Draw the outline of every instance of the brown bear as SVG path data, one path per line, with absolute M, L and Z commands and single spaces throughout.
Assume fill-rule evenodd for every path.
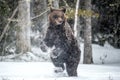
M 68 74 L 68 76 L 77 76 L 77 68 L 80 60 L 80 56 L 81 52 L 78 45 L 77 41 L 73 34 L 73 31 L 67 22 L 65 17 L 65 13 L 66 9 L 65 8 L 59 9 L 53 9 L 51 8 L 49 16 L 49 26 L 46 33 L 45 40 L 44 38 L 45 44 L 49 47 L 53 47 L 54 45 L 55 49 L 52 52 L 52 54 L 50 56 L 53 63 L 56 67 L 61 67 L 64 71 L 65 67 L 64 67 L 66 64 L 66 70 Z

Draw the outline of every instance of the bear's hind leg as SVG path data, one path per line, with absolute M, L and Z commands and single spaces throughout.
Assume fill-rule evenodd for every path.
M 64 65 L 64 63 L 59 61 L 57 58 L 51 58 L 51 59 L 53 63 L 56 68 L 55 72 L 63 72 L 65 68 Z
M 78 63 L 70 62 L 68 63 L 66 63 L 66 70 L 68 74 L 68 76 L 78 76 L 77 73 L 77 71 Z

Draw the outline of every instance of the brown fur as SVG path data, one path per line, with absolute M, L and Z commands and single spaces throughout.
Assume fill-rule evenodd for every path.
M 66 70 L 69 76 L 77 76 L 77 69 L 80 59 L 80 54 L 81 52 L 77 43 L 77 41 L 73 34 L 73 32 L 71 28 L 67 22 L 66 21 L 65 15 L 64 12 L 65 14 L 65 9 L 51 9 L 51 11 L 49 15 L 49 26 L 47 30 L 46 36 L 44 40 L 47 45 L 48 46 L 50 47 L 55 46 L 55 48 L 52 53 L 53 56 L 54 54 L 54 58 L 52 55 L 51 58 L 51 59 L 53 63 L 56 67 L 62 67 L 64 71 L 64 65 L 63 63 L 67 64 L 66 65 Z

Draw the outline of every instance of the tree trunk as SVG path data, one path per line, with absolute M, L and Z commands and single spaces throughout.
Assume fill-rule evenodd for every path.
M 18 9 L 18 20 L 19 20 L 18 24 L 17 35 L 17 45 L 16 43 L 17 47 L 17 53 L 25 53 L 31 50 L 30 37 L 31 24 L 30 15 L 30 0 L 19 0 Z
M 91 16 L 85 16 L 85 20 L 84 33 L 84 58 L 83 63 L 85 64 L 89 64 L 93 63 L 92 52 L 92 45 L 91 40 L 92 42 L 91 28 L 92 27 L 91 24 Z M 91 11 L 91 0 L 85 0 L 85 7 L 86 11 Z
M 78 22 L 78 16 L 79 4 L 80 0 L 77 0 L 76 5 L 75 15 L 74 26 L 74 35 L 77 39 L 79 37 L 78 32 L 78 24 L 77 26 Z
M 59 7 L 59 0 L 53 0 L 52 6 L 58 9 Z
M 75 15 L 74 26 L 74 35 L 76 38 L 78 42 L 79 47 L 80 45 L 80 29 L 81 27 L 80 22 L 80 18 L 78 17 L 78 13 L 80 2 L 80 0 L 77 0 L 76 5 Z

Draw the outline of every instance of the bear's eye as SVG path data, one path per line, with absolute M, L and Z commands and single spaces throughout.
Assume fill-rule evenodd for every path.
M 56 15 L 54 15 L 53 18 L 55 18 L 55 19 L 59 17 Z

